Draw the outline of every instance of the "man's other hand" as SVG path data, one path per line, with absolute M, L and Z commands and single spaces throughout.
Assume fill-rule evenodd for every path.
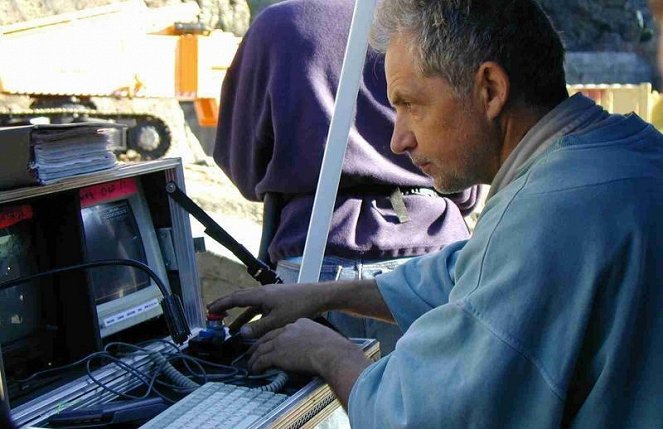
M 343 356 L 357 351 L 363 360 L 363 354 L 358 347 L 349 340 L 332 330 L 309 319 L 302 318 L 282 328 L 271 331 L 259 339 L 249 350 L 249 368 L 254 372 L 261 372 L 267 369 L 276 367 L 284 370 L 317 375 L 321 375 Z
M 240 334 L 247 338 L 257 338 L 274 329 L 280 328 L 301 318 L 312 318 L 318 316 L 323 310 L 325 288 L 319 286 L 321 284 L 292 284 L 286 285 L 280 284 L 240 290 L 217 300 L 208 305 L 208 311 L 212 313 L 219 313 L 235 307 L 253 307 L 263 316 L 259 320 L 249 323 L 241 328 Z
M 254 372 L 259 372 L 271 368 L 277 368 L 287 371 L 310 374 L 319 376 L 329 383 L 343 406 L 347 410 L 348 398 L 353 386 L 362 371 L 369 366 L 370 362 L 361 349 L 349 340 L 330 329 L 308 319 L 300 319 L 295 322 L 278 329 L 271 331 L 258 340 L 249 350 L 250 358 L 248 363 L 250 369 Z

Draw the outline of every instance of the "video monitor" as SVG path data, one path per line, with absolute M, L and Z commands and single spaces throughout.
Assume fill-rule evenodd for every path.
M 135 178 L 127 178 L 80 189 L 80 194 L 85 256 L 86 262 L 105 259 L 129 259 L 145 263 L 168 285 L 168 281 L 160 248 L 145 197 L 139 181 Z M 101 337 L 103 338 L 163 314 L 159 303 L 163 296 L 155 283 L 145 272 L 130 266 L 105 266 L 88 269 L 88 276 L 96 304 Z
M 0 208 L 0 283 L 32 274 L 37 272 L 32 231 L 32 209 L 29 204 Z M 0 344 L 4 350 L 12 343 L 28 336 L 37 330 L 41 321 L 41 298 L 38 287 L 38 282 L 34 281 L 16 285 L 6 289 L 0 289 Z

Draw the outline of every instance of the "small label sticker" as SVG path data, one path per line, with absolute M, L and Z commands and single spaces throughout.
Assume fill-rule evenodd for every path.
M 117 199 L 134 194 L 138 192 L 138 186 L 135 178 L 128 178 L 82 188 L 80 190 L 80 202 L 82 208 Z
M 31 219 L 33 215 L 32 207 L 27 204 L 23 205 L 11 207 L 0 209 L 0 228 L 7 228 L 21 221 Z
M 154 299 L 140 305 L 115 314 L 108 317 L 103 320 L 104 327 L 109 327 L 115 324 L 139 315 L 159 305 L 158 299 Z

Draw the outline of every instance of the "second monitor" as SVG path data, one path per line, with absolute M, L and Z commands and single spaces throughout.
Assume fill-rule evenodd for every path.
M 168 286 L 168 281 L 160 248 L 145 197 L 139 181 L 134 178 L 126 178 L 80 189 L 81 211 L 83 227 L 85 260 L 90 261 L 105 259 L 131 259 L 148 265 Z M 103 338 L 163 314 L 159 302 L 162 297 L 158 288 L 147 274 L 132 267 L 124 266 L 97 267 L 89 271 L 90 283 L 97 308 L 100 336 Z

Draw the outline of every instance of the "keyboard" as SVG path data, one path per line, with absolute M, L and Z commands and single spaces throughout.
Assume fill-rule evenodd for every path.
M 208 382 L 203 385 L 143 425 L 139 429 L 207 429 L 247 429 L 287 399 L 287 395 L 264 391 L 257 388 L 250 388 L 218 382 Z

